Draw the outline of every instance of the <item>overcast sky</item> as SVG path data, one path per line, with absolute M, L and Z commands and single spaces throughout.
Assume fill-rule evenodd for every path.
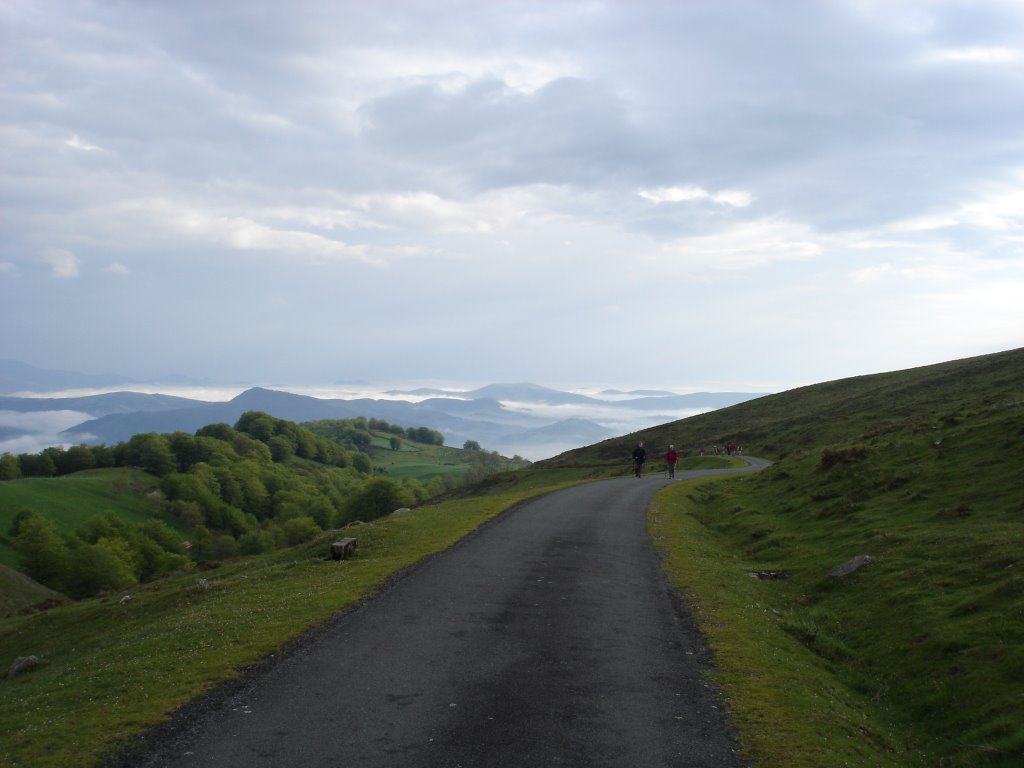
M 530 381 L 551 386 L 622 385 L 771 391 L 858 374 L 898 369 L 1024 346 L 1024 2 L 920 0 L 426 1 L 63 2 L 0 0 L 0 321 L 0 356 L 45 367 L 152 377 L 175 373 L 229 383 L 329 383 L 341 380 L 463 382 Z

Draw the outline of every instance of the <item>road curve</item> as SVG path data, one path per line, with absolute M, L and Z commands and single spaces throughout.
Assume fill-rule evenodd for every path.
M 669 482 L 663 475 L 595 482 L 552 493 L 519 506 L 447 552 L 426 562 L 384 592 L 341 618 L 293 654 L 219 698 L 171 732 L 143 742 L 144 755 L 123 756 L 136 766 L 215 767 L 346 765 L 374 768 L 506 768 L 548 766 L 628 767 L 681 766 L 726 768 L 743 765 L 722 703 L 706 676 L 709 655 L 695 627 L 668 587 L 646 528 L 645 510 L 654 493 Z M 717 472 L 677 472 L 677 481 Z

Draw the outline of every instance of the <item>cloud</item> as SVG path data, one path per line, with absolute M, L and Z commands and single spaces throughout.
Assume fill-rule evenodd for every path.
M 370 260 L 366 247 L 359 244 L 352 244 L 314 232 L 292 228 L 275 226 L 252 216 L 233 212 L 217 212 L 167 198 L 146 198 L 122 201 L 99 213 L 106 215 L 116 214 L 122 225 L 129 219 L 134 220 L 140 234 L 150 237 L 154 231 L 161 232 L 200 244 L 219 246 L 232 251 L 260 251 L 303 257 L 311 263 L 319 263 L 325 260 Z
M 635 166 L 646 153 L 629 120 L 625 103 L 602 84 L 585 79 L 562 77 L 528 93 L 520 91 L 497 79 L 467 81 L 450 90 L 434 82 L 413 84 L 362 105 L 360 137 L 387 164 L 402 163 L 418 188 L 473 192 L 502 187 L 541 184 L 590 186 L 612 175 Z
M 71 411 L 43 411 L 27 413 L 0 410 L 0 433 L 9 436 L 0 441 L 0 453 L 11 453 L 15 455 L 22 453 L 37 453 L 46 447 L 70 444 L 68 440 L 60 435 L 62 431 L 92 418 L 89 414 Z
M 79 267 L 77 257 L 70 251 L 58 248 L 48 248 L 43 251 L 42 260 L 49 265 L 52 277 L 63 279 L 75 278 L 79 276 Z
M 709 200 L 716 203 L 741 208 L 749 207 L 754 197 L 748 192 L 741 190 L 726 190 L 716 193 L 712 193 L 701 187 L 693 186 L 674 186 L 651 189 L 642 189 L 638 192 L 639 196 L 658 204 L 664 203 L 687 202 L 697 200 Z
M 630 374 L 684 378 L 691 372 L 731 365 L 715 351 L 738 342 L 724 326 L 707 326 L 701 354 L 673 355 L 660 340 L 634 340 L 610 306 L 629 316 L 639 305 L 712 309 L 745 291 L 743 306 L 755 308 L 758 291 L 767 297 L 759 323 L 786 330 L 750 352 L 743 368 L 773 381 L 785 349 L 814 349 L 809 361 L 858 360 L 941 334 L 927 321 L 933 291 L 964 292 L 967 324 L 984 312 L 985 288 L 995 279 L 1018 285 L 1024 256 L 1024 78 L 1019 77 L 1024 6 L 993 0 L 798 3 L 590 2 L 480 4 L 464 0 L 382 5 L 352 0 L 297 0 L 293 5 L 40 3 L 0 4 L 8 56 L 0 91 L 0 191 L 6 208 L 0 229 L 0 303 L 11 317 L 38 316 L 4 353 L 68 368 L 72 358 L 113 370 L 130 363 L 73 319 L 92 315 L 111 323 L 145 310 L 175 313 L 185 290 L 202 312 L 204 327 L 151 339 L 159 330 L 124 327 L 125 344 L 152 351 L 149 365 L 199 376 L 242 376 L 238 368 L 331 376 L 338 360 L 368 379 L 390 370 L 543 378 L 552 372 L 609 379 L 627 366 L 607 354 L 608 343 L 633 349 Z M 891 342 L 873 338 L 858 352 L 827 339 L 808 298 L 823 290 L 853 327 L 877 297 L 905 294 L 906 316 Z M 380 313 L 381 300 L 421 313 L 414 329 L 402 312 Z M 335 331 L 371 316 L 373 328 L 345 335 Z M 64 284 L 29 279 L 42 263 Z M 544 355 L 528 345 L 542 336 Z
M 1024 49 L 1001 46 L 975 46 L 975 47 L 939 49 L 930 53 L 928 57 L 931 61 L 981 64 L 1010 64 L 1024 61 Z
M 946 265 L 915 261 L 896 264 L 886 262 L 857 270 L 851 273 L 851 279 L 856 283 L 875 283 L 897 279 L 903 281 L 917 282 L 922 280 L 935 281 L 947 281 L 957 279 L 958 275 Z
M 713 234 L 675 239 L 664 247 L 664 251 L 687 265 L 709 269 L 730 271 L 756 268 L 779 262 L 811 259 L 824 254 L 824 248 L 813 231 L 805 225 L 780 219 L 759 219 L 739 223 Z
M 90 152 L 97 151 L 101 149 L 99 146 L 85 142 L 75 133 L 72 137 L 65 141 L 65 145 L 73 149 L 86 152 Z

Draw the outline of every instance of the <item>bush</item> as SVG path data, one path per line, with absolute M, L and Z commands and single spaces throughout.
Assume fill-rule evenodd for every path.
M 839 464 L 852 464 L 861 462 L 867 458 L 869 450 L 864 444 L 844 447 L 827 448 L 822 451 L 820 463 L 820 469 L 827 470 Z
M 67 560 L 67 585 L 66 594 L 75 599 L 90 597 L 104 591 L 123 589 L 136 583 L 137 579 L 134 571 L 132 552 L 126 543 L 120 540 L 102 539 L 94 544 L 81 543 L 69 550 Z
M 290 519 L 284 522 L 281 527 L 285 537 L 286 542 L 289 546 L 293 546 L 309 540 L 316 536 L 321 532 L 320 528 L 312 518 L 307 516 L 302 516 Z
M 31 513 L 27 516 L 22 517 L 17 527 L 17 533 L 13 538 L 13 546 L 20 556 L 20 570 L 40 583 L 58 591 L 63 591 L 67 565 L 67 548 L 58 534 L 53 522 L 36 513 Z
M 240 537 L 238 541 L 240 553 L 244 555 L 252 555 L 259 554 L 273 550 L 275 547 L 275 542 L 274 537 L 271 532 L 263 530 L 255 530 L 247 533 Z
M 389 514 L 398 508 L 411 506 L 415 503 L 412 495 L 402 486 L 389 478 L 374 478 L 367 481 L 363 486 L 351 499 L 348 506 L 347 515 L 347 520 L 372 520 Z

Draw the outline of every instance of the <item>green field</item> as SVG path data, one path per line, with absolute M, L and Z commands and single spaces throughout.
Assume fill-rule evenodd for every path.
M 402 439 L 400 448 L 397 452 L 391 448 L 389 435 L 374 433 L 370 454 L 375 467 L 384 470 L 387 476 L 399 480 L 410 478 L 423 482 L 435 477 L 450 478 L 458 483 L 463 481 L 469 469 L 486 464 L 488 471 L 509 471 L 522 467 L 526 462 L 500 457 L 493 457 L 483 452 L 466 450 L 447 446 L 426 445 Z
M 150 518 L 145 509 L 145 494 L 157 487 L 159 481 L 154 477 L 127 468 L 91 470 L 57 478 L 27 478 L 0 483 L 0 564 L 14 567 L 17 563 L 17 554 L 10 548 L 6 535 L 16 514 L 25 509 L 37 511 L 54 521 L 60 533 L 71 534 L 90 517 L 101 512 L 113 512 L 132 522 L 141 522 Z
M 461 482 L 470 463 L 466 459 L 463 450 L 444 446 L 431 446 L 403 441 L 401 450 L 397 451 L 392 450 L 386 439 L 376 438 L 371 455 L 374 465 L 386 471 L 387 476 L 397 479 L 411 478 L 424 482 L 434 477 L 451 477 L 457 481 Z

